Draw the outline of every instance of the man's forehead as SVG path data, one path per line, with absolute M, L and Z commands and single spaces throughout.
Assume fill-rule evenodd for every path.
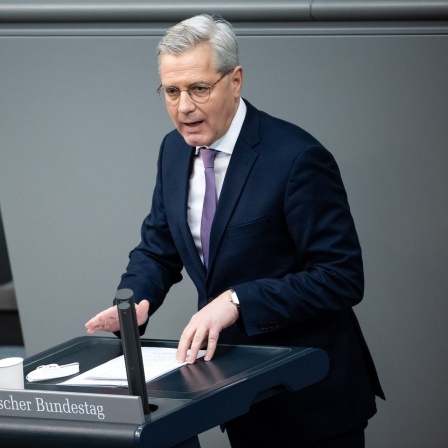
M 195 82 L 199 79 L 205 76 L 209 76 L 214 74 L 212 53 L 210 47 L 202 45 L 191 50 L 177 54 L 162 54 L 160 57 L 160 74 L 162 82 L 165 83 L 166 80 L 171 82 L 175 80 L 188 80 Z

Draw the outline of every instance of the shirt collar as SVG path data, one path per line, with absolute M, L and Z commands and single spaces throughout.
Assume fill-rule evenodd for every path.
M 244 101 L 240 98 L 238 109 L 226 134 L 209 146 L 209 147 L 217 150 L 231 155 L 241 130 L 247 111 L 247 107 Z M 198 154 L 199 148 L 203 146 L 197 146 L 196 149 L 196 154 Z

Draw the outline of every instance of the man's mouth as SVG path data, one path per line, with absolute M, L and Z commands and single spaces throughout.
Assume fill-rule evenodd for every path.
M 188 127 L 194 127 L 198 126 L 204 122 L 202 121 L 196 121 L 198 122 L 186 123 L 184 124 Z

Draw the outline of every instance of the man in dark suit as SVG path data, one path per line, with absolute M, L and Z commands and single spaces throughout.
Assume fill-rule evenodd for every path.
M 130 262 L 118 288 L 132 288 L 136 300 L 138 321 L 142 334 L 150 316 L 158 309 L 172 285 L 181 280 L 184 266 L 198 290 L 198 312 L 193 316 L 180 337 L 177 356 L 183 362 L 189 349 L 189 362 L 194 362 L 200 348 L 206 347 L 205 361 L 211 360 L 218 342 L 322 347 L 329 354 L 331 370 L 324 380 L 300 392 L 280 394 L 252 407 L 249 413 L 225 424 L 233 448 L 254 446 L 355 448 L 364 447 L 364 429 L 376 410 L 374 395 L 383 396 L 373 363 L 352 308 L 363 298 L 363 272 L 361 250 L 338 168 L 332 156 L 317 140 L 300 128 L 259 111 L 240 97 L 244 71 L 239 64 L 236 40 L 230 24 L 219 18 L 201 15 L 170 28 L 159 44 L 160 95 L 176 128 L 165 137 L 160 149 L 157 178 L 151 210 L 142 227 L 142 242 L 130 253 Z M 202 239 L 201 221 L 204 193 L 209 187 L 204 172 L 201 147 L 213 148 L 214 189 L 218 200 L 208 241 Z M 98 330 L 115 331 L 119 329 L 116 308 L 111 306 L 85 324 L 90 334 Z

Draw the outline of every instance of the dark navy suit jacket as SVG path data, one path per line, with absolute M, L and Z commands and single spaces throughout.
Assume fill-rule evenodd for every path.
M 119 286 L 133 289 L 136 301 L 149 299 L 151 315 L 161 305 L 171 285 L 181 280 L 181 271 L 184 267 L 197 288 L 199 309 L 228 288 L 234 288 L 240 301 L 241 317 L 237 323 L 222 332 L 219 342 L 323 347 L 330 356 L 330 372 L 325 380 L 299 393 L 280 394 L 265 406 L 277 408 L 278 426 L 285 440 L 313 440 L 325 434 L 331 435 L 353 427 L 372 416 L 376 412 L 374 395 L 384 396 L 371 358 L 352 308 L 362 300 L 364 283 L 361 250 L 337 164 L 331 154 L 313 137 L 295 125 L 272 117 L 256 109 L 247 102 L 247 114 L 226 174 L 211 232 L 209 266 L 208 273 L 200 260 L 187 221 L 188 188 L 194 151 L 176 130 L 168 134 L 161 145 L 158 163 L 158 171 L 151 210 L 142 227 L 142 242 L 130 253 L 130 262 Z M 256 419 L 263 423 L 264 409 Z

